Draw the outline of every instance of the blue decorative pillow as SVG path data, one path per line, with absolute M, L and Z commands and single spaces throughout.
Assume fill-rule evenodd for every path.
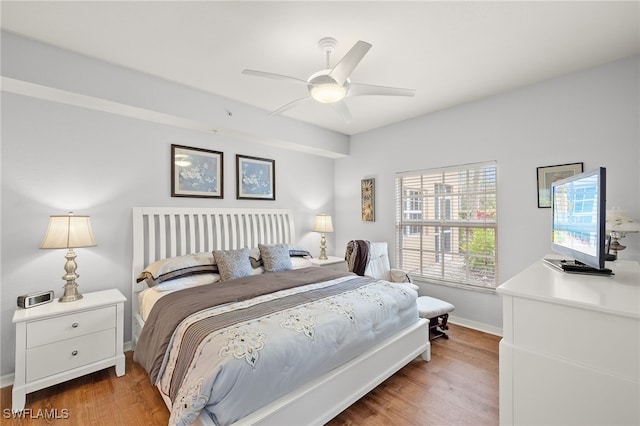
M 277 272 L 289 270 L 293 268 L 290 256 L 288 244 L 279 244 L 265 245 L 259 244 L 258 246 L 266 273 L 267 272 Z
M 219 272 L 222 281 L 225 281 L 246 276 L 252 275 L 253 271 L 249 258 L 249 250 L 246 248 L 236 250 L 219 250 L 213 251 L 213 256 L 218 267 Z

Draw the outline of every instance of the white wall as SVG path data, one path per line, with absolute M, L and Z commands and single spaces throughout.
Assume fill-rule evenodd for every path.
M 536 188 L 536 167 L 577 162 L 583 162 L 585 171 L 601 166 L 607 167 L 608 191 L 607 207 L 618 206 L 627 209 L 630 217 L 640 218 L 639 176 L 639 70 L 637 57 L 616 62 L 417 118 L 351 137 L 350 157 L 336 160 L 336 245 L 343 248 L 351 238 L 390 241 L 392 254 L 395 249 L 395 172 L 494 160 L 498 163 L 498 210 L 499 230 L 498 243 L 499 283 L 503 282 L 550 251 L 550 209 L 537 209 Z M 467 321 L 488 325 L 487 329 L 499 329 L 502 325 L 501 301 L 497 295 L 436 285 L 421 284 L 421 291 L 451 301 L 456 307 L 454 315 Z M 376 179 L 376 221 L 371 223 L 360 222 L 359 180 L 372 177 Z M 639 234 L 630 234 L 622 242 L 629 247 L 619 255 L 621 259 L 640 259 Z
M 334 159 L 302 152 L 311 140 L 322 153 L 348 151 L 346 136 L 284 118 L 260 123 L 266 112 L 121 68 L 3 33 L 2 44 L 2 76 L 145 108 L 206 123 L 208 116 L 226 116 L 225 108 L 230 108 L 234 113 L 223 126 L 228 129 L 255 133 L 255 140 L 197 131 L 66 104 L 2 91 L 2 249 L 0 333 L 2 352 L 0 376 L 13 372 L 15 328 L 11 321 L 18 295 L 52 289 L 58 297 L 62 294 L 65 250 L 40 250 L 39 246 L 45 233 L 49 215 L 73 212 L 90 215 L 97 247 L 76 249 L 80 291 L 85 292 L 117 287 L 129 300 L 131 295 L 132 206 L 167 206 L 293 208 L 298 241 L 317 255 L 319 251 L 319 234 L 310 232 L 314 215 L 323 212 L 333 214 Z M 170 194 L 170 147 L 172 143 L 215 150 L 224 152 L 224 200 L 172 198 Z M 276 201 L 235 200 L 235 153 L 275 159 L 276 171 Z M 125 312 L 125 340 L 130 341 L 130 299 Z M 333 244 L 333 235 L 328 235 L 329 244 Z M 285 144 L 272 143 L 286 138 Z
M 264 111 L 4 33 L 2 37 L 2 76 L 185 118 L 229 131 L 218 135 L 68 104 L 2 91 L 2 217 L 0 331 L 0 376 L 13 372 L 15 331 L 11 321 L 17 295 L 51 288 L 61 295 L 64 251 L 38 249 L 45 232 L 49 215 L 69 211 L 90 215 L 98 247 L 77 249 L 80 291 L 87 292 L 116 287 L 130 299 L 131 253 L 131 207 L 143 205 L 294 208 L 299 241 L 317 254 L 318 235 L 310 232 L 314 213 L 333 213 L 336 233 L 327 235 L 330 252 L 341 256 L 349 239 L 366 238 L 394 242 L 394 172 L 495 159 L 499 169 L 499 271 L 501 283 L 548 251 L 549 209 L 537 209 L 535 167 L 583 160 L 586 169 L 608 166 L 610 201 L 640 218 L 638 106 L 638 59 L 618 62 L 351 137 L 351 157 L 332 160 L 349 153 L 348 137 L 281 117 L 265 120 Z M 221 150 L 225 156 L 225 198 L 221 200 L 170 198 L 170 143 Z M 235 200 L 235 153 L 276 159 L 277 200 L 273 202 Z M 422 291 L 450 300 L 456 305 L 455 314 L 465 320 L 501 328 L 501 309 L 497 295 L 424 285 Z M 376 223 L 360 222 L 359 186 L 361 178 L 376 177 Z M 639 239 L 635 234 L 624 239 L 629 247 L 620 257 L 638 259 Z M 130 339 L 130 300 L 127 304 L 125 339 Z M 410 151 L 417 153 L 404 158 L 399 154 Z

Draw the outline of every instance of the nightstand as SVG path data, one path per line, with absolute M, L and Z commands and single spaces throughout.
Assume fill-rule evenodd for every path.
M 127 299 L 116 289 L 83 294 L 83 299 L 71 302 L 60 302 L 56 299 L 50 303 L 27 309 L 16 309 L 12 320 L 16 325 L 16 343 L 15 376 L 12 394 L 12 410 L 16 412 L 24 409 L 26 394 L 47 387 L 115 365 L 117 377 L 125 374 L 125 362 L 123 344 L 124 303 Z
M 310 261 L 314 266 L 318 266 L 340 271 L 348 271 L 347 261 L 344 258 L 332 256 L 326 256 L 329 258 L 326 260 L 322 260 L 315 258 L 310 259 Z

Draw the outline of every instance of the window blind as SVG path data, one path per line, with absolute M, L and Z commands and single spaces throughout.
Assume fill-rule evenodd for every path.
M 398 173 L 396 179 L 397 214 L 396 218 L 397 254 L 397 264 L 416 278 L 445 283 L 494 288 L 497 282 L 497 168 L 496 162 L 484 162 L 411 172 Z

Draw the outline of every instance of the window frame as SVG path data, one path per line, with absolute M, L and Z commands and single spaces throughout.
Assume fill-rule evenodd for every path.
M 497 211 L 498 173 L 496 160 L 484 162 L 397 173 L 396 177 L 396 266 L 407 271 L 414 280 L 466 288 L 494 291 L 498 285 L 498 218 Z M 477 241 L 492 236 L 493 240 L 477 248 Z M 407 210 L 408 206 L 422 206 L 422 214 Z M 475 229 L 493 230 L 489 232 L 478 233 L 473 237 Z M 414 184 L 419 180 L 419 188 Z M 428 238 L 433 238 L 433 244 Z

